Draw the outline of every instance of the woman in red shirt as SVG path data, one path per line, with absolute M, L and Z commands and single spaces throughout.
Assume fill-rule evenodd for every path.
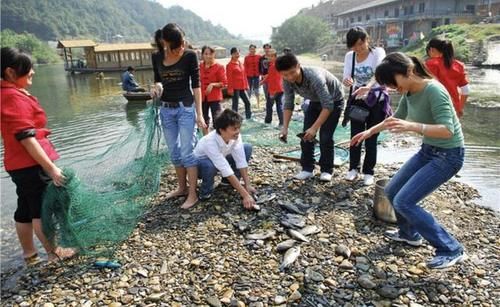
M 238 112 L 239 97 L 241 97 L 244 102 L 245 106 L 245 111 L 246 119 L 250 119 L 252 114 L 251 111 L 251 105 L 248 97 L 246 91 L 249 88 L 244 66 L 239 60 L 240 54 L 239 49 L 234 46 L 231 50 L 231 58 L 230 62 L 226 66 L 226 71 L 228 87 L 228 94 L 232 96 L 232 110 Z
M 55 186 L 63 186 L 65 179 L 60 168 L 52 162 L 60 157 L 47 137 L 51 132 L 46 128 L 47 116 L 35 97 L 31 96 L 26 89 L 31 85 L 34 73 L 32 62 L 29 56 L 14 48 L 4 47 L 1 51 L 1 94 L 0 98 L 1 112 L 1 133 L 4 145 L 4 166 L 15 184 L 18 197 L 17 208 L 14 215 L 17 234 L 23 251 L 23 256 L 28 266 L 40 262 L 33 238 L 33 232 L 37 236 L 47 253 L 49 261 L 70 257 L 75 253 L 73 249 L 58 247 L 47 239 L 42 230 L 40 215 L 44 192 L 51 179 Z
M 202 52 L 203 62 L 200 63 L 200 74 L 202 98 L 202 106 L 203 116 L 208 127 L 202 130 L 205 136 L 208 132 L 208 128 L 210 121 L 209 110 L 211 110 L 213 121 L 217 117 L 221 110 L 220 102 L 223 100 L 222 88 L 227 84 L 225 70 L 223 66 L 215 61 L 215 49 L 209 46 L 202 46 Z
M 255 95 L 257 102 L 257 108 L 260 109 L 260 95 L 259 91 L 260 85 L 259 81 L 260 77 L 259 66 L 261 56 L 256 53 L 256 45 L 252 44 L 249 47 L 249 53 L 244 59 L 244 65 L 249 86 L 248 96 L 251 98 L 253 92 Z
M 455 110 L 459 118 L 463 116 L 463 110 L 469 94 L 468 80 L 463 63 L 454 58 L 454 50 L 451 41 L 434 38 L 429 41 L 426 47 L 426 51 L 429 58 L 426 62 L 426 66 L 431 73 L 443 84 L 451 96 Z
M 283 108 L 282 104 L 283 92 L 283 81 L 280 73 L 276 70 L 275 65 L 277 54 L 276 49 L 269 49 L 269 63 L 268 74 L 262 79 L 261 83 L 267 82 L 269 95 L 271 99 L 266 103 L 266 112 L 265 123 L 272 123 L 272 114 L 273 104 L 276 103 L 276 108 L 278 116 L 279 122 L 279 126 L 283 126 Z

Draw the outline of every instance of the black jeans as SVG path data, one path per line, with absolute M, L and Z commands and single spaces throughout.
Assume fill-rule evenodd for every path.
M 219 101 L 209 102 L 204 101 L 203 103 L 202 101 L 202 107 L 203 117 L 208 128 L 209 125 L 210 127 L 210 120 L 209 111 L 211 111 L 212 119 L 212 128 L 216 117 L 218 116 L 221 111 L 221 106 Z
M 232 98 L 232 110 L 238 113 L 238 109 L 239 99 L 241 97 L 245 105 L 245 111 L 246 119 L 250 119 L 252 114 L 250 101 L 245 90 L 234 90 Z
M 385 118 L 385 114 L 383 111 L 383 103 L 379 102 L 371 108 L 364 104 L 360 105 L 371 111 L 365 122 L 363 123 L 351 120 L 351 138 L 357 134 L 366 130 L 382 122 Z M 365 156 L 363 164 L 362 173 L 365 174 L 373 175 L 377 159 L 377 141 L 379 134 L 375 134 L 364 141 L 365 147 Z M 350 165 L 349 170 L 355 169 L 359 171 L 359 167 L 361 156 L 361 143 L 359 146 L 350 146 Z
M 333 135 L 337 126 L 342 109 L 336 106 L 327 119 L 320 128 L 319 133 L 320 155 L 319 164 L 322 172 L 333 174 L 334 148 L 334 144 Z M 302 151 L 300 163 L 304 171 L 312 172 L 314 169 L 315 158 L 314 157 L 314 143 L 302 140 L 301 143 L 301 149 Z M 318 102 L 310 102 L 308 109 L 305 113 L 303 131 L 305 131 L 311 127 L 317 119 L 322 111 L 322 105 Z
M 266 110 L 265 123 L 270 123 L 272 122 L 272 118 L 273 104 L 276 103 L 276 108 L 279 121 L 279 125 L 283 125 L 283 106 L 282 102 L 283 92 L 274 95 L 274 96 L 270 101 L 266 101 Z

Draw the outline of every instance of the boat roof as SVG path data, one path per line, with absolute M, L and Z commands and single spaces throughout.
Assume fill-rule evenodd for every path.
M 97 52 L 108 52 L 112 51 L 133 50 L 152 50 L 156 49 L 152 43 L 125 43 L 121 44 L 102 44 L 96 45 L 94 49 L 96 53 Z
M 71 48 L 88 47 L 92 47 L 97 45 L 98 44 L 91 40 L 59 40 L 57 46 L 57 48 Z

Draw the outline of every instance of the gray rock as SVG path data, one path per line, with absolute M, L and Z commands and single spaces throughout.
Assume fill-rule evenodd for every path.
M 366 275 L 361 275 L 357 280 L 361 287 L 365 288 L 366 289 L 372 289 L 376 287 L 377 286 L 375 282 L 373 282 L 370 275 L 364 274 Z
M 385 298 L 395 299 L 396 298 L 399 296 L 399 291 L 395 287 L 386 285 L 378 289 L 377 288 L 377 293 L 381 296 Z
M 344 256 L 345 258 L 349 258 L 351 254 L 351 251 L 347 246 L 343 245 L 339 245 L 335 247 L 335 253 L 338 255 Z
M 222 305 L 220 301 L 217 297 L 213 296 L 206 298 L 206 301 L 210 306 L 215 307 L 222 307 Z

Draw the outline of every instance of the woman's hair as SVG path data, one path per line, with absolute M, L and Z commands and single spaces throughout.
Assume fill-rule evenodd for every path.
M 163 46 L 161 40 L 163 37 L 162 31 L 163 30 L 159 29 L 155 31 L 154 39 L 158 52 L 162 53 L 163 52 L 164 52 Z
M 288 53 L 281 56 L 277 57 L 275 64 L 275 67 L 277 71 L 285 71 L 297 66 L 299 63 L 297 57 L 292 53 Z
M 377 67 L 375 72 L 375 76 L 376 80 L 380 85 L 384 85 L 397 87 L 397 83 L 394 77 L 399 74 L 407 77 L 409 69 L 412 69 L 415 74 L 420 77 L 426 79 L 433 79 L 432 75 L 427 71 L 423 63 L 416 57 L 410 57 L 400 52 L 395 52 L 387 55 Z
M 256 48 L 256 45 L 254 44 L 250 44 L 249 46 L 249 50 L 251 48 Z
M 432 38 L 428 43 L 426 47 L 426 51 L 428 55 L 430 48 L 434 48 L 443 54 L 443 58 L 445 67 L 450 68 L 454 59 L 454 49 L 451 41 L 449 40 L 444 40 L 437 38 Z
M 237 47 L 233 47 L 230 49 L 230 53 L 231 55 L 237 52 L 239 52 L 239 49 Z
M 209 53 L 214 53 L 215 51 L 215 49 L 213 47 L 206 45 L 204 46 L 203 46 L 201 50 L 202 54 L 208 49 L 211 52 Z
M 27 75 L 31 70 L 33 66 L 32 60 L 29 55 L 20 50 L 16 48 L 6 47 L 1 47 L 1 78 L 5 80 L 6 74 L 5 76 L 5 71 L 8 67 L 12 68 L 15 72 L 17 78 Z
M 230 109 L 226 109 L 215 118 L 214 123 L 214 127 L 218 134 L 220 134 L 220 129 L 225 129 L 230 126 L 235 126 L 240 127 L 243 120 L 240 114 Z
M 184 31 L 178 25 L 174 23 L 170 23 L 163 27 L 162 32 L 163 38 L 168 45 L 171 51 L 178 48 L 182 45 L 184 41 L 185 35 Z
M 347 32 L 346 37 L 347 46 L 349 49 L 353 47 L 358 41 L 360 39 L 363 41 L 369 40 L 370 37 L 366 30 L 362 27 L 358 26 L 352 28 Z M 370 45 L 369 47 L 370 51 L 372 48 Z

